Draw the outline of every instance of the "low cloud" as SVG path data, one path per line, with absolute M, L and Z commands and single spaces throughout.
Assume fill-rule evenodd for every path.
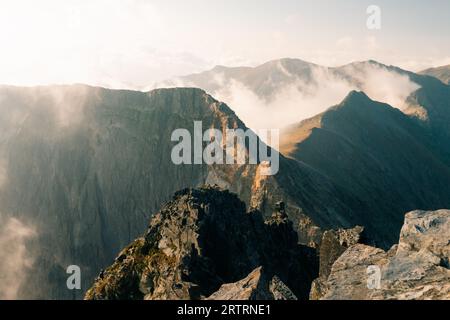
M 5 162 L 6 161 L 0 158 L 0 190 L 7 182 L 7 167 Z
M 213 94 L 216 98 L 227 103 L 248 126 L 253 129 L 269 129 L 276 128 L 280 129 L 288 125 L 306 118 L 311 117 L 325 110 L 330 106 L 343 99 L 352 88 L 348 83 L 341 81 L 335 81 L 334 76 L 320 69 L 313 70 L 313 77 L 314 81 L 310 82 L 298 79 L 291 83 L 280 87 L 269 97 L 261 97 L 242 83 L 235 80 L 229 81 L 226 85 Z M 278 84 L 274 83 L 270 86 L 275 86 Z
M 15 218 L 6 217 L 0 216 L 0 300 L 4 300 L 17 299 L 19 290 L 22 285 L 26 285 L 24 282 L 33 263 L 34 258 L 27 246 L 27 242 L 36 236 L 36 230 Z
M 290 81 L 274 79 L 271 76 L 264 80 L 259 94 L 247 84 L 242 83 L 234 78 L 227 77 L 222 73 L 213 74 L 210 79 L 216 89 L 208 91 L 216 98 L 228 104 L 247 125 L 254 130 L 261 129 L 283 128 L 289 125 L 314 116 L 341 102 L 351 90 L 363 90 L 371 99 L 387 103 L 401 110 L 407 107 L 406 98 L 420 87 L 406 76 L 376 63 L 366 63 L 358 63 L 338 68 L 328 68 L 317 66 L 311 66 L 310 75 L 292 74 L 281 64 L 277 65 L 277 74 Z M 197 86 L 192 82 L 182 82 L 178 79 L 177 86 Z M 268 87 L 273 92 L 268 95 L 262 95 L 261 91 L 266 92 Z
M 369 63 L 352 65 L 345 69 L 345 74 L 353 79 L 357 83 L 354 88 L 364 91 L 371 99 L 387 103 L 396 108 L 402 110 L 407 107 L 406 100 L 410 94 L 420 88 L 420 86 L 412 81 L 408 76 L 386 68 L 377 64 Z

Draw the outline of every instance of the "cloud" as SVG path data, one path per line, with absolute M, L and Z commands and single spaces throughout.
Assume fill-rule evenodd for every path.
M 22 285 L 26 285 L 24 282 L 33 263 L 34 257 L 27 247 L 27 242 L 36 236 L 36 232 L 33 227 L 28 226 L 21 221 L 15 218 L 9 218 L 0 216 L 0 299 L 17 299 L 19 290 Z
M 358 84 L 355 88 L 365 92 L 371 99 L 383 102 L 401 110 L 405 109 L 407 107 L 406 98 L 413 92 L 420 88 L 420 86 L 412 81 L 408 76 L 386 68 L 384 66 L 373 63 L 363 63 L 351 65 L 345 69 L 345 74 L 355 80 Z
M 219 88 L 209 91 L 215 98 L 228 104 L 244 122 L 247 126 L 254 130 L 263 129 L 281 129 L 289 125 L 314 116 L 341 102 L 351 90 L 363 90 L 371 99 L 387 103 L 401 110 L 406 107 L 405 101 L 408 96 L 420 87 L 406 76 L 376 63 L 358 63 L 338 68 L 328 68 L 317 66 L 310 66 L 310 75 L 302 74 L 292 74 L 279 62 L 275 67 L 279 70 L 274 71 L 265 79 L 258 79 L 264 88 L 257 88 L 261 94 L 257 94 L 255 89 L 231 77 L 227 77 L 221 72 L 213 74 L 209 80 L 208 85 L 213 84 L 210 88 Z M 183 82 L 178 79 L 177 86 L 197 86 L 193 83 Z M 267 96 L 267 88 L 274 92 Z
M 7 168 L 6 161 L 2 158 L 0 158 L 0 190 L 7 182 Z
M 225 102 L 231 107 L 244 122 L 249 127 L 255 130 L 260 129 L 281 129 L 288 125 L 306 118 L 311 117 L 323 111 L 338 101 L 342 100 L 353 87 L 344 81 L 337 81 L 335 76 L 328 72 L 316 67 L 313 71 L 313 77 L 314 81 L 310 81 L 299 79 L 287 85 L 282 86 L 276 90 L 274 94 L 269 98 L 264 98 L 258 95 L 249 88 L 240 82 L 232 79 L 223 87 L 213 94 L 216 98 Z M 287 72 L 284 68 L 280 69 L 283 73 Z M 272 84 L 276 86 L 276 82 Z

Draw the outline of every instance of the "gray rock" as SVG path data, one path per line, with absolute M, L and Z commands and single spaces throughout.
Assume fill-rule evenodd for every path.
M 261 267 L 259 267 L 253 271 L 245 278 L 234 283 L 222 285 L 217 291 L 207 298 L 207 300 L 296 300 L 297 298 L 287 286 L 276 276 L 271 279 L 267 276 Z
M 332 266 L 331 272 L 324 285 L 325 289 L 320 294 L 325 299 L 450 299 L 450 271 L 448 263 L 450 255 L 450 210 L 440 210 L 436 211 L 414 211 L 406 214 L 404 223 L 400 236 L 399 244 L 387 252 L 376 248 L 360 244 L 353 245 L 340 256 Z M 380 277 L 379 286 L 372 286 L 375 273 L 371 273 L 370 268 L 378 268 Z M 318 284 L 313 284 L 312 295 L 318 295 Z
M 326 284 L 326 280 L 330 273 L 333 264 L 345 251 L 349 247 L 360 242 L 362 239 L 364 228 L 360 226 L 357 226 L 351 229 L 346 229 L 328 230 L 323 233 L 319 249 L 319 258 L 320 264 L 319 273 L 319 277 L 313 281 L 309 298 L 312 300 L 319 300 L 326 292 L 327 285 Z
M 351 229 L 346 229 L 328 230 L 323 233 L 322 240 L 320 246 L 320 270 L 319 272 L 320 276 L 326 278 L 329 274 L 331 272 L 331 268 L 333 264 L 346 249 L 351 246 L 360 242 L 361 238 L 364 228 L 360 226 L 357 226 Z
M 285 299 L 297 297 L 307 298 L 311 281 L 317 276 L 318 268 L 314 253 L 298 244 L 296 234 L 287 218 L 279 219 L 279 212 L 275 212 L 271 220 L 264 222 L 259 211 L 246 212 L 245 204 L 233 194 L 215 187 L 206 186 L 199 189 L 186 189 L 176 193 L 173 200 L 165 205 L 151 220 L 145 236 L 136 240 L 120 252 L 113 265 L 107 268 L 88 291 L 85 298 L 90 300 L 107 299 L 201 299 L 210 296 L 219 289 L 218 295 L 224 298 L 261 299 Z M 241 286 L 249 286 L 249 291 L 237 292 Z
M 272 279 L 269 285 L 269 290 L 273 295 L 273 299 L 276 300 L 297 300 L 297 298 L 293 292 L 275 275 Z

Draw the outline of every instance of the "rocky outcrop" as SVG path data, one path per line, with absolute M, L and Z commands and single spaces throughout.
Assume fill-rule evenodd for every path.
M 357 226 L 351 229 L 346 229 L 328 230 L 324 232 L 320 243 L 319 254 L 319 261 L 320 265 L 319 270 L 319 278 L 314 280 L 311 286 L 310 299 L 316 300 L 323 296 L 326 285 L 326 280 L 330 273 L 332 266 L 337 259 L 344 253 L 346 249 L 355 244 L 360 243 L 363 239 L 363 234 L 364 228 L 360 226 Z
M 222 285 L 217 291 L 207 298 L 207 300 L 296 300 L 297 298 L 287 286 L 276 276 L 274 276 L 270 279 L 264 272 L 261 267 L 259 267 L 250 273 L 246 278 L 234 283 Z
M 149 228 L 144 237 L 137 239 L 119 254 L 114 264 L 101 273 L 86 295 L 86 299 L 202 299 L 206 297 L 227 296 L 224 292 L 248 283 L 254 287 L 247 293 L 240 293 L 248 298 L 273 296 L 279 298 L 292 296 L 284 283 L 299 297 L 307 298 L 311 281 L 317 276 L 318 267 L 314 250 L 298 245 L 296 234 L 287 218 L 281 204 L 269 221 L 264 222 L 260 213 L 254 210 L 247 213 L 245 204 L 233 194 L 215 187 L 205 187 L 200 189 L 187 189 L 176 193 L 173 200 L 165 205 L 151 220 Z M 262 266 L 264 273 L 256 268 Z
M 432 212 L 420 211 L 414 211 L 407 214 L 401 231 L 399 243 L 386 252 L 380 249 L 361 244 L 354 245 L 349 248 L 336 260 L 326 281 L 316 284 L 312 293 L 315 298 L 330 299 L 450 299 L 450 268 L 448 263 L 450 256 L 450 210 L 440 210 Z
M 364 228 L 360 226 L 357 226 L 351 229 L 346 229 L 328 230 L 324 232 L 320 246 L 320 255 L 319 253 L 320 266 L 319 273 L 320 277 L 328 277 L 329 273 L 331 272 L 331 268 L 333 264 L 342 254 L 349 247 L 360 242 L 362 238 L 362 235 Z

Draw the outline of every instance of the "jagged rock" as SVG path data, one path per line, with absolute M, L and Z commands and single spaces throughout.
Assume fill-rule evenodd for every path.
M 333 265 L 331 272 L 324 286 L 325 290 L 321 292 L 322 299 L 450 299 L 450 271 L 448 263 L 450 255 L 450 210 L 440 210 L 436 211 L 414 211 L 406 214 L 404 223 L 400 236 L 399 244 L 387 252 L 380 249 L 360 244 L 353 245 L 342 254 Z M 369 268 L 379 268 L 379 285 L 373 286 L 373 274 Z M 317 295 L 318 290 L 314 289 L 311 295 Z
M 326 292 L 326 280 L 330 273 L 333 264 L 345 251 L 349 247 L 361 241 L 364 228 L 360 226 L 357 226 L 351 229 L 346 229 L 328 230 L 323 233 L 319 250 L 319 277 L 313 281 L 309 298 L 312 300 L 319 300 Z
M 319 276 L 327 278 L 331 270 L 333 264 L 342 254 L 347 248 L 351 246 L 360 242 L 361 238 L 364 228 L 360 226 L 357 226 L 351 229 L 346 229 L 328 230 L 323 233 L 322 239 L 320 247 L 320 258 L 319 256 L 320 263 Z
M 253 271 L 245 278 L 237 282 L 222 285 L 219 290 L 212 294 L 207 300 L 296 300 L 297 298 L 287 286 L 275 275 L 271 280 L 261 268 L 261 266 Z
M 293 292 L 275 275 L 272 279 L 269 285 L 269 290 L 273 295 L 274 300 L 297 300 L 297 298 Z
M 201 299 L 209 296 L 226 283 L 228 287 L 239 286 L 238 280 L 253 282 L 256 274 L 252 274 L 247 280 L 244 279 L 251 271 L 260 266 L 264 267 L 264 279 L 271 279 L 268 291 L 278 298 L 290 296 L 290 290 L 281 283 L 285 283 L 299 297 L 306 298 L 309 292 L 310 283 L 318 275 L 318 265 L 314 250 L 298 245 L 296 234 L 287 218 L 279 219 L 279 212 L 274 212 L 274 218 L 264 223 L 261 214 L 257 211 L 246 212 L 245 204 L 233 194 L 215 187 L 204 187 L 200 189 L 186 189 L 176 193 L 172 201 L 168 203 L 151 219 L 149 228 L 145 236 L 136 240 L 121 252 L 112 266 L 106 269 L 86 294 L 86 299 Z
M 337 259 L 333 266 L 330 274 L 323 288 L 325 293 L 321 298 L 324 299 L 333 299 L 344 300 L 357 299 L 355 300 L 367 299 L 370 293 L 367 284 L 368 279 L 367 268 L 372 265 L 380 265 L 385 257 L 385 253 L 383 250 L 362 244 L 357 244 L 352 246 L 344 252 L 342 256 Z
M 313 281 L 311 285 L 311 289 L 309 297 L 310 300 L 318 300 L 322 298 L 327 292 L 328 291 L 327 286 L 326 279 L 319 277 Z

